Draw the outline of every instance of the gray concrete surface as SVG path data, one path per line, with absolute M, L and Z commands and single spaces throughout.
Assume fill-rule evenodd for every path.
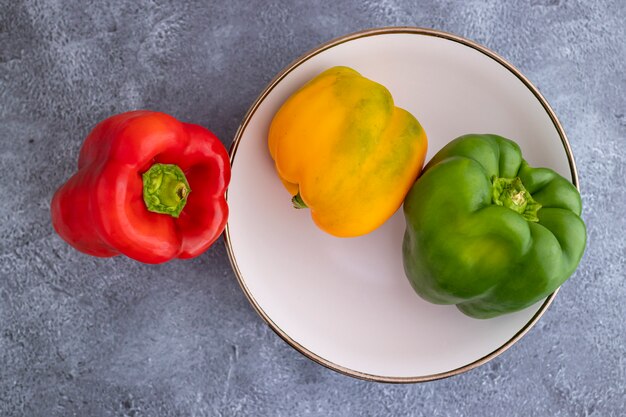
M 516 2 L 478 1 L 421 1 L 269 2 L 259 1 L 206 2 L 130 0 L 112 1 L 0 0 L 0 352 L 0 416 L 403 416 L 626 416 L 626 290 L 625 279 L 626 131 L 626 3 L 620 1 L 527 0 Z M 351 379 L 312 363 L 280 340 L 253 311 L 237 284 L 221 242 L 195 260 L 148 267 L 123 258 L 97 259 L 81 255 L 62 242 L 51 229 L 48 207 L 53 191 L 72 173 L 81 141 L 96 122 L 114 113 L 139 108 L 159 110 L 212 128 L 227 146 L 248 107 L 270 79 L 291 60 L 320 43 L 351 31 L 386 25 L 410 25 L 435 28 L 465 36 L 492 48 L 522 70 L 540 89 L 556 111 L 570 139 L 579 170 L 589 242 L 583 261 L 540 323 L 514 347 L 483 367 L 450 379 L 419 385 L 387 385 Z

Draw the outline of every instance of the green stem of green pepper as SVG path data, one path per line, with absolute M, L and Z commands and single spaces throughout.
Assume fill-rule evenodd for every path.
M 509 178 L 501 178 L 493 176 L 492 181 L 492 202 L 497 205 L 506 207 L 522 215 L 527 221 L 538 222 L 538 211 L 542 206 L 533 199 L 531 195 L 525 188 L 519 176 L 513 179 Z

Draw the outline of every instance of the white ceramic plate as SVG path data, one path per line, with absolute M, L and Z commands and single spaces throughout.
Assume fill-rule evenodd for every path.
M 365 76 L 386 86 L 392 94 L 397 106 L 407 109 L 418 118 L 428 135 L 429 143 L 427 161 L 447 142 L 465 133 L 494 133 L 516 140 L 530 164 L 552 168 L 577 185 L 575 164 L 564 133 L 552 111 L 536 89 L 514 68 L 492 52 L 465 39 L 436 31 L 413 28 L 385 28 L 356 33 L 324 44 L 295 61 L 275 78 L 252 106 L 239 129 L 231 151 L 232 179 L 228 194 L 230 214 L 225 237 L 230 258 L 242 288 L 257 311 L 282 338 L 306 356 L 337 371 L 361 378 L 391 382 L 418 382 L 450 376 L 473 368 L 496 356 L 517 341 L 539 319 L 555 295 L 520 312 L 489 320 L 477 320 L 466 317 L 453 306 L 437 306 L 424 301 L 414 293 L 403 271 L 401 247 L 405 224 L 401 210 L 378 230 L 360 238 L 342 239 L 325 234 L 314 225 L 307 210 L 295 210 L 275 171 L 267 147 L 268 128 L 274 114 L 287 97 L 319 72 L 336 65 L 351 66 Z

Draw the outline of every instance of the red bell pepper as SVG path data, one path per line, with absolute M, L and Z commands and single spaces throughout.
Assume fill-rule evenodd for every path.
M 230 165 L 227 151 L 215 135 L 201 126 L 180 122 L 167 114 L 148 111 L 133 111 L 111 117 L 99 123 L 87 137 L 80 151 L 78 170 L 54 195 L 51 205 L 52 223 L 58 234 L 73 247 L 87 254 L 102 257 L 111 257 L 121 254 L 145 263 L 161 263 L 174 258 L 192 258 L 204 252 L 221 234 L 227 221 L 228 209 L 224 194 L 230 180 Z

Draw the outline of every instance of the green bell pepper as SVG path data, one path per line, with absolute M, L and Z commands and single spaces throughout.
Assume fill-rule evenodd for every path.
M 423 298 L 436 304 L 455 304 L 462 313 L 475 318 L 490 318 L 526 308 L 553 292 L 573 273 L 581 259 L 586 243 L 586 229 L 581 217 L 581 198 L 575 186 L 551 169 L 530 167 L 522 157 L 521 150 L 515 142 L 499 136 L 471 134 L 457 138 L 439 151 L 427 165 L 405 199 L 404 210 L 407 226 L 403 243 L 403 257 L 405 272 L 415 290 Z

